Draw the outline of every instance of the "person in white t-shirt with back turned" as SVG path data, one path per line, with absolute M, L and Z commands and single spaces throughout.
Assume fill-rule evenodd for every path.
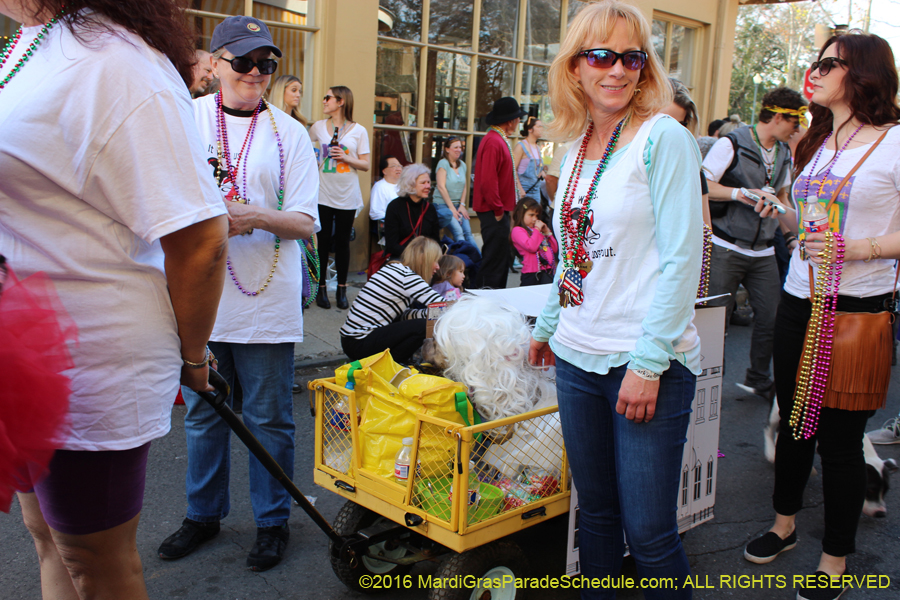
M 177 3 L 170 0 L 123 0 L 119 2 L 52 0 L 0 0 L 0 13 L 24 24 L 0 69 L 0 251 L 23 278 L 42 271 L 52 280 L 60 301 L 78 328 L 78 345 L 70 348 L 74 366 L 63 373 L 71 380 L 68 417 L 70 427 L 49 464 L 49 472 L 29 491 L 18 495 L 24 522 L 35 540 L 43 598 L 115 598 L 144 600 L 148 597 L 136 544 L 150 443 L 169 432 L 173 401 L 180 382 L 194 389 L 209 391 L 207 346 L 225 276 L 227 213 L 208 173 L 188 94 L 194 60 L 193 39 Z M 2 597 L 22 597 L 4 585 Z M 25 550 L 8 537 L 5 541 L 15 551 Z
M 368 171 L 370 167 L 370 153 L 367 129 L 353 121 L 353 95 L 351 90 L 344 86 L 332 86 L 323 98 L 323 111 L 329 118 L 316 122 L 310 129 L 310 137 L 320 145 L 319 160 L 321 168 L 319 204 L 319 216 L 323 227 L 318 237 L 320 257 L 320 284 L 316 300 L 317 306 L 327 309 L 331 307 L 326 290 L 328 254 L 334 252 L 337 278 L 336 305 L 340 310 L 349 308 L 346 292 L 346 285 L 350 253 L 349 246 L 352 227 L 356 212 L 363 204 L 357 171 Z
M 211 45 L 216 73 L 222 84 L 220 93 L 194 100 L 195 118 L 209 166 L 208 175 L 215 178 L 229 213 L 228 277 L 209 345 L 219 362 L 219 373 L 232 385 L 236 374 L 244 388 L 243 419 L 249 429 L 291 478 L 294 466 L 293 375 L 294 344 L 302 341 L 301 248 L 294 240 L 310 238 L 316 229 L 318 178 L 315 157 L 308 134 L 299 122 L 262 99 L 281 52 L 273 43 L 266 25 L 251 17 L 237 16 L 227 18 L 214 29 Z M 179 559 L 219 532 L 221 520 L 229 514 L 230 429 L 211 406 L 190 390 L 183 390 L 187 411 L 185 422 L 188 463 L 186 482 L 188 509 L 181 528 L 162 543 L 157 552 L 162 559 Z M 265 571 L 280 562 L 289 538 L 290 496 L 253 456 L 249 468 L 250 498 L 257 529 L 256 541 L 247 557 L 247 566 L 256 571 Z

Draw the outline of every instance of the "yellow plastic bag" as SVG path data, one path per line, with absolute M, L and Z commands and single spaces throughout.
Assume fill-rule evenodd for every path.
M 414 369 L 408 370 L 394 362 L 387 352 L 361 360 L 356 368 L 346 365 L 336 371 L 336 383 L 345 385 L 349 378 L 353 380 L 358 403 L 364 407 L 359 429 L 361 446 L 362 467 L 384 477 L 393 477 L 394 462 L 397 452 L 402 448 L 402 438 L 414 436 L 417 413 L 425 413 L 459 425 L 469 425 L 480 421 L 465 394 L 466 386 L 445 378 L 417 373 Z M 456 452 L 454 438 L 420 439 L 418 459 L 426 473 L 444 471 Z
M 356 393 L 357 407 L 361 414 L 367 403 L 369 395 L 368 388 L 370 384 L 368 382 L 369 374 L 377 375 L 379 379 L 389 383 L 399 375 L 400 379 L 411 374 L 417 373 L 416 369 L 406 368 L 392 360 L 389 349 L 377 354 L 339 367 L 335 372 L 335 383 L 341 387 L 347 387 L 348 381 L 352 382 L 352 388 Z

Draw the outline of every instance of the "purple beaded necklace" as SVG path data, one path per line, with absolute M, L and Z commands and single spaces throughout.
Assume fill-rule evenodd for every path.
M 816 195 L 817 199 L 820 198 L 824 184 L 831 174 L 832 169 L 839 159 L 841 155 L 855 135 L 865 126 L 861 124 L 846 140 L 829 163 L 827 171 L 821 177 L 818 190 Z M 822 154 L 829 140 L 834 133 L 832 130 L 823 141 L 812 163 L 805 185 L 803 198 L 803 202 L 806 203 L 809 195 L 809 185 L 815 173 L 815 169 Z
M 235 193 L 238 194 L 237 181 L 238 164 L 244 155 L 244 168 L 243 183 L 244 197 L 238 196 L 238 202 L 250 203 L 246 195 L 248 189 L 246 178 L 247 164 L 254 135 L 256 121 L 259 113 L 263 107 L 267 108 L 279 152 L 280 169 L 277 211 L 282 211 L 283 205 L 285 182 L 285 161 L 283 145 L 274 116 L 273 112 L 266 101 L 261 100 L 254 113 L 253 119 L 236 165 L 231 167 L 226 123 L 220 91 L 216 94 L 217 117 L 217 133 L 218 159 L 220 165 L 225 164 L 231 178 Z M 233 282 L 240 291 L 245 295 L 253 297 L 262 293 L 271 281 L 278 263 L 281 238 L 275 235 L 273 264 L 263 285 L 257 291 L 249 291 L 243 287 L 236 276 L 230 255 L 226 260 L 227 268 Z

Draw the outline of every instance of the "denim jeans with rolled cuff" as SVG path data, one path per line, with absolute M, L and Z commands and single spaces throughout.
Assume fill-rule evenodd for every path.
M 644 597 L 650 600 L 692 598 L 691 589 L 680 589 L 691 570 L 677 530 L 677 503 L 684 446 L 697 378 L 679 362 L 673 360 L 660 379 L 655 415 L 649 422 L 636 423 L 615 412 L 618 393 L 628 366 L 614 367 L 605 375 L 585 371 L 557 357 L 557 385 L 560 415 L 567 455 L 578 495 L 581 574 L 588 578 L 618 577 L 622 566 L 626 537 L 630 553 L 635 559 L 639 576 L 643 578 L 674 578 L 677 589 L 644 589 Z M 581 600 L 615 598 L 615 589 L 582 589 Z
M 237 373 L 244 391 L 243 422 L 278 463 L 289 478 L 293 478 L 295 437 L 292 394 L 294 343 L 266 344 L 246 344 L 210 342 L 209 346 L 219 362 L 218 371 L 231 386 Z M 188 505 L 187 517 L 197 522 L 216 522 L 228 515 L 230 508 L 231 429 L 210 405 L 187 387 L 181 387 L 188 412 L 185 417 L 188 463 L 186 482 Z M 257 527 L 279 526 L 287 522 L 290 515 L 291 498 L 287 491 L 274 479 L 251 453 L 249 459 L 250 498 Z M 227 402 L 231 407 L 233 398 L 230 393 Z
M 464 240 L 470 243 L 477 248 L 471 229 L 469 219 L 463 218 L 459 220 L 454 219 L 451 211 L 444 202 L 435 202 L 435 206 L 438 216 L 439 222 L 439 226 L 443 228 L 449 228 L 454 241 L 459 241 Z M 456 204 L 457 210 L 466 210 L 465 208 L 461 208 Z

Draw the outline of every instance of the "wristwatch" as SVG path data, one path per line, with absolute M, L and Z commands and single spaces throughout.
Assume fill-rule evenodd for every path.
M 645 369 L 628 369 L 640 377 L 645 380 L 652 381 L 656 381 L 660 379 L 661 375 L 652 371 Z
M 183 358 L 183 363 L 185 367 L 193 369 L 199 369 L 211 364 L 216 360 L 213 354 L 207 346 L 206 349 L 206 354 L 203 362 L 195 363 Z

